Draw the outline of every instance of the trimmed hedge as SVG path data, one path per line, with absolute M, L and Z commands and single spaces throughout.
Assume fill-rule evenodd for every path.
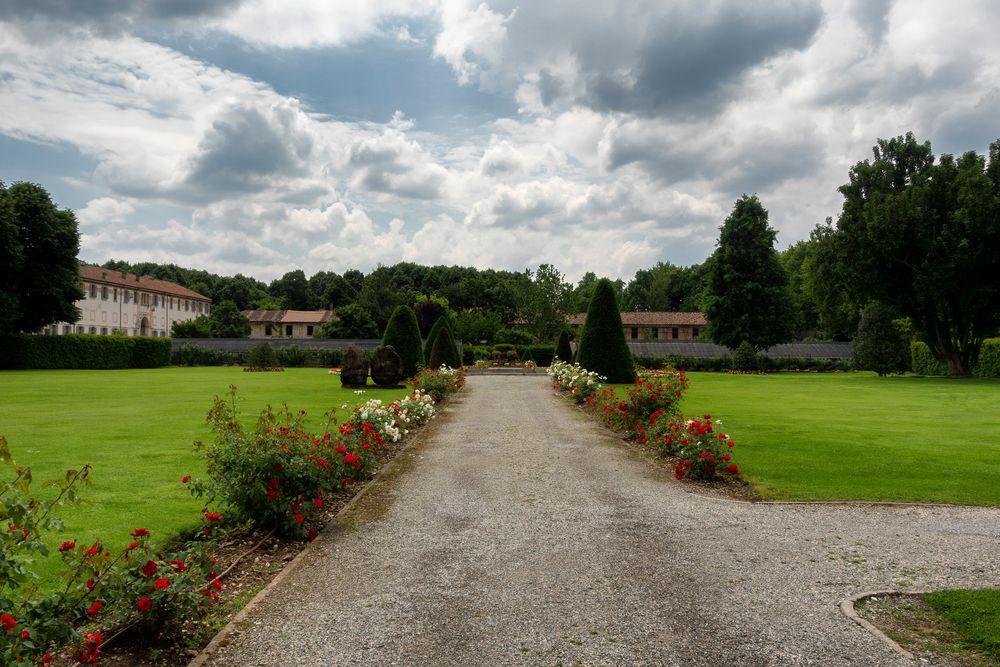
M 928 345 L 921 341 L 916 341 L 911 343 L 910 347 L 911 359 L 911 367 L 914 374 L 929 376 L 942 376 L 947 375 L 947 368 L 945 364 L 936 358 Z
M 450 327 L 445 325 L 440 327 L 435 335 L 432 348 L 430 354 L 427 358 L 427 364 L 429 368 L 436 369 L 443 365 L 453 369 L 461 366 L 461 361 Z
M 171 343 L 169 338 L 130 337 L 122 336 L 103 336 L 88 334 L 71 334 L 56 336 L 28 335 L 6 337 L 0 343 L 0 367 L 7 369 L 105 369 L 150 368 L 170 365 Z
M 985 340 L 981 349 L 979 359 L 973 370 L 973 374 L 980 377 L 1000 377 L 1000 338 L 994 338 Z
M 606 277 L 596 281 L 587 313 L 586 319 L 580 334 L 576 361 L 584 368 L 605 377 L 609 383 L 630 383 L 635 381 L 634 360 L 625 338 L 620 311 L 612 283 Z
M 411 378 L 426 365 L 419 327 L 414 310 L 408 306 L 400 305 L 394 311 L 385 329 L 382 340 L 382 346 L 392 346 L 400 356 L 403 362 L 402 371 L 403 378 Z
M 555 355 L 556 347 L 550 344 L 521 344 L 512 346 L 518 354 L 519 358 L 523 360 L 528 354 L 538 366 L 545 367 L 550 366 Z M 462 364 L 467 365 L 472 365 L 479 360 L 493 360 L 493 346 L 485 345 L 464 345 L 462 352 Z
M 213 366 L 246 364 L 249 350 L 238 352 L 228 352 L 216 350 L 206 346 L 190 343 L 184 343 L 180 347 L 176 356 L 177 365 L 194 366 Z M 301 348 L 293 345 L 286 349 L 296 348 L 291 352 L 285 352 L 286 348 L 277 348 L 276 353 L 280 362 L 285 365 L 290 366 L 323 367 L 327 368 L 340 367 L 343 361 L 344 351 L 340 349 L 312 348 Z

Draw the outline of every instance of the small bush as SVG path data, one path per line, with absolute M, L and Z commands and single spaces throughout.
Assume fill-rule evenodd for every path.
M 910 363 L 910 354 L 907 343 L 899 329 L 894 322 L 893 313 L 890 309 L 880 303 L 871 303 L 862 311 L 853 345 L 853 364 L 860 370 L 868 370 L 876 372 L 880 376 L 908 371 Z
M 985 340 L 981 349 L 979 359 L 973 370 L 974 375 L 982 377 L 1000 377 L 1000 338 L 994 338 Z
M 305 365 L 309 355 L 297 345 L 278 348 L 275 353 L 279 365 L 287 367 L 297 367 Z
M 263 371 L 282 370 L 274 350 L 272 346 L 266 342 L 262 342 L 251 349 L 247 355 L 247 367 L 243 370 L 256 371 Z
M 494 342 L 516 345 L 527 345 L 533 343 L 534 340 L 530 333 L 520 329 L 510 328 L 504 328 L 497 331 L 494 337 Z
M 757 371 L 760 365 L 757 353 L 748 341 L 743 341 L 733 353 L 732 362 L 733 369 L 739 371 Z
M 178 361 L 179 365 L 192 366 L 211 366 L 222 365 L 225 361 L 226 355 L 223 353 L 205 346 L 195 344 L 183 343 L 178 352 Z
M 716 434 L 710 414 L 705 414 L 700 420 L 674 421 L 677 428 L 673 437 L 674 444 L 679 442 L 680 446 L 676 448 L 675 454 L 681 461 L 675 465 L 675 478 L 680 479 L 688 478 L 712 480 L 720 477 L 723 473 L 732 476 L 738 475 L 740 471 L 737 465 L 731 463 L 731 450 L 735 443 L 725 434 Z
M 442 401 L 462 387 L 465 380 L 464 375 L 460 369 L 454 369 L 446 367 L 442 367 L 435 369 L 426 369 L 417 374 L 413 380 L 413 387 L 415 391 L 423 391 L 432 398 L 435 403 Z
M 928 345 L 921 341 L 916 341 L 911 343 L 910 347 L 911 361 L 911 367 L 913 372 L 919 375 L 930 376 L 942 376 L 947 375 L 947 366 L 935 356 Z
M 340 349 L 319 349 L 316 354 L 319 364 L 324 367 L 333 368 L 339 367 L 342 365 L 344 357 L 344 352 Z

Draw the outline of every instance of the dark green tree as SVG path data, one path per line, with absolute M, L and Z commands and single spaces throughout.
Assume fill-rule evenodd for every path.
M 493 343 L 497 332 L 503 327 L 503 323 L 498 314 L 490 310 L 471 310 L 457 313 L 454 334 L 466 344 Z
M 175 338 L 211 338 L 211 322 L 210 318 L 204 315 L 200 315 L 192 320 L 174 322 L 171 328 L 171 336 Z
M 365 308 L 357 304 L 348 304 L 334 310 L 337 320 L 325 323 L 317 330 L 315 337 L 331 339 L 372 339 L 378 337 L 378 327 Z
M 705 312 L 710 337 L 716 343 L 734 349 L 746 340 L 757 351 L 791 339 L 793 316 L 787 288 L 787 280 L 773 247 L 776 233 L 768 224 L 768 214 L 757 197 L 745 195 L 735 202 L 734 210 L 723 223 L 716 251 L 710 259 Z
M 614 287 L 610 280 L 602 278 L 596 282 L 579 342 L 577 361 L 582 367 L 606 377 L 609 383 L 630 383 L 635 380 L 634 361 L 625 338 L 620 311 L 615 295 Z
M 567 363 L 571 362 L 573 354 L 572 351 L 569 334 L 565 329 L 560 334 L 556 348 L 555 357 L 562 361 Z
M 451 325 L 449 319 L 446 315 L 441 315 L 433 324 L 426 336 L 424 340 L 424 348 L 423 346 L 424 358 L 429 362 L 434 343 L 439 332 L 443 328 L 451 329 Z M 452 338 L 454 341 L 454 335 L 452 332 Z M 419 323 L 419 315 L 418 320 Z
M 462 365 L 455 341 L 453 337 L 449 326 L 445 325 L 439 328 L 434 338 L 434 342 L 428 360 L 428 368 L 439 368 L 442 364 L 452 368 L 458 368 Z
M 0 181 L 0 282 L 0 304 L 5 312 L 0 317 L 0 333 L 35 332 L 54 322 L 76 322 L 81 315 L 74 303 L 84 297 L 78 264 L 79 236 L 76 218 L 71 211 L 57 208 L 44 188 L 32 183 L 17 182 L 7 187 Z
M 858 162 L 850 171 L 850 181 L 839 189 L 845 199 L 835 233 L 850 291 L 857 300 L 865 298 L 882 302 L 911 319 L 919 335 L 946 365 L 950 375 L 967 374 L 976 363 L 984 338 L 995 333 L 1000 325 L 1000 198 L 1000 140 L 990 146 L 988 159 L 971 151 L 958 158 L 945 154 L 936 162 L 929 142 L 918 143 L 911 132 L 904 136 L 876 142 L 873 161 Z
M 232 301 L 227 300 L 213 306 L 209 319 L 211 334 L 213 338 L 246 338 L 250 336 L 251 328 L 248 319 L 240 311 Z
M 286 273 L 279 279 L 272 282 L 269 289 L 271 296 L 279 300 L 283 309 L 300 310 L 311 310 L 313 305 L 310 297 L 309 284 L 303 271 L 298 269 Z
M 565 319 L 572 306 L 572 286 L 564 282 L 562 274 L 552 265 L 542 263 L 533 275 L 529 275 L 529 280 L 521 284 L 518 301 L 519 314 L 527 323 L 528 329 L 537 341 L 552 340 L 565 324 Z
M 910 361 L 910 341 L 906 339 L 894 320 L 894 314 L 891 309 L 877 302 L 872 302 L 862 311 L 857 333 L 853 342 L 853 359 L 856 369 L 874 371 L 880 376 L 896 373 L 902 373 L 909 369 Z
M 420 333 L 415 313 L 409 306 L 400 305 L 395 310 L 390 318 L 383 335 L 382 346 L 392 345 L 401 358 L 403 363 L 402 372 L 404 377 L 409 378 L 416 374 L 425 364 L 421 341 Z
M 416 301 L 413 307 L 415 312 L 422 337 L 429 339 L 433 328 L 442 317 L 447 317 L 448 311 L 448 300 L 438 297 L 424 296 Z M 425 353 L 425 358 L 429 352 L 429 344 Z

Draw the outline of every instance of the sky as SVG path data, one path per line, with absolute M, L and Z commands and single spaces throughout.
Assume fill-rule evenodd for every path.
M 0 0 L 0 180 L 38 182 L 80 221 L 82 261 L 172 262 L 225 275 L 240 273 L 268 281 L 292 270 L 341 272 L 406 261 L 522 271 L 548 262 L 574 282 L 586 272 L 625 280 L 660 261 L 683 265 L 702 262 L 714 250 L 719 228 L 741 194 L 757 194 L 769 212 L 779 250 L 805 237 L 829 216 L 837 218 L 851 165 L 870 157 L 876 140 L 912 132 L 939 153 L 985 152 L 1000 133 L 1000 4 L 992 0 L 607 0 L 486 0 Z

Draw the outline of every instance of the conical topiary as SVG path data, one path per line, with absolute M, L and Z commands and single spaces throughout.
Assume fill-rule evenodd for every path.
M 432 349 L 438 333 L 442 327 L 448 328 L 450 331 L 451 325 L 446 315 L 438 318 L 432 326 L 424 343 L 423 351 L 425 360 L 430 359 Z M 454 341 L 454 333 L 452 330 L 452 338 Z M 430 366 L 429 360 L 428 365 Z
M 382 342 L 383 346 L 392 346 L 399 355 L 402 361 L 402 378 L 409 378 L 415 375 L 425 364 L 419 328 L 414 310 L 408 306 L 402 305 L 396 308 L 391 317 L 384 332 Z
M 557 345 L 555 356 L 561 361 L 569 364 L 572 360 L 573 354 L 569 339 L 569 335 L 567 331 L 563 330 L 560 334 Z
M 436 336 L 428 362 L 430 368 L 439 368 L 442 364 L 452 368 L 459 368 L 461 363 L 450 327 L 446 326 L 441 326 Z
M 630 383 L 635 381 L 634 361 L 626 341 L 620 313 L 612 283 L 606 279 L 600 279 L 595 285 L 580 339 L 577 354 L 577 362 L 585 369 L 606 377 L 609 383 Z

